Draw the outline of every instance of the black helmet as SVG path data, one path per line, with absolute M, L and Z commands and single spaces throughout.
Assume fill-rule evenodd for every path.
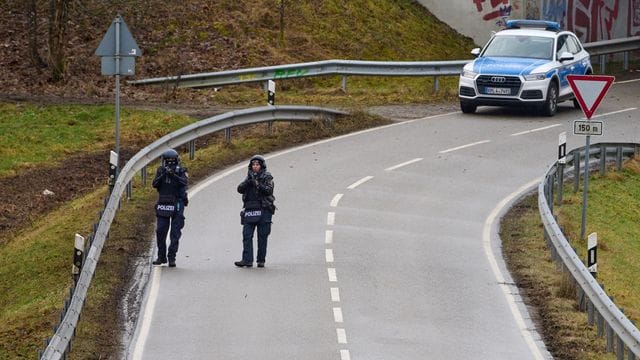
M 179 156 L 178 152 L 173 149 L 169 149 L 164 152 L 163 153 L 161 157 L 163 166 L 168 167 L 166 166 L 173 167 L 174 167 L 178 165 L 180 160 L 179 161 Z
M 265 158 L 261 155 L 255 155 L 250 159 L 248 167 L 250 171 L 251 169 L 251 165 L 253 161 L 257 161 L 260 163 L 261 169 L 262 170 L 266 170 L 266 163 Z

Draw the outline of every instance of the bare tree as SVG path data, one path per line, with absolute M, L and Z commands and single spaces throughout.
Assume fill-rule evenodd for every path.
M 27 19 L 28 29 L 28 35 L 30 55 L 32 61 L 34 65 L 40 68 L 46 67 L 47 65 L 39 54 L 38 49 L 39 48 L 38 41 L 37 31 L 38 27 L 37 6 L 37 0 L 29 0 L 25 2 Z
M 49 61 L 52 71 L 52 80 L 55 82 L 59 81 L 63 79 L 66 67 L 66 64 L 64 51 L 68 18 L 68 14 L 69 0 L 49 0 Z
M 287 4 L 290 1 L 284 0 L 276 0 L 276 2 L 278 6 L 279 13 L 279 17 L 280 23 L 279 21 L 279 26 L 280 36 L 279 34 L 280 46 L 284 46 L 285 39 L 284 41 L 285 18 L 285 8 Z

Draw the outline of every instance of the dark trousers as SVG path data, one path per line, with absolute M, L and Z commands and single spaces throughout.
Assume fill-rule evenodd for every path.
M 267 240 L 271 230 L 271 214 L 267 211 L 265 211 L 263 217 L 259 223 L 251 224 L 243 224 L 243 247 L 242 262 L 247 263 L 253 263 L 253 235 L 257 227 L 257 242 L 258 248 L 256 262 L 265 262 L 267 247 Z
M 157 227 L 156 231 L 158 254 L 158 259 L 163 260 L 175 261 L 176 256 L 182 231 L 181 231 L 184 226 L 185 218 L 182 211 L 179 211 L 171 217 L 157 217 Z M 166 238 L 170 228 L 170 243 L 167 254 Z

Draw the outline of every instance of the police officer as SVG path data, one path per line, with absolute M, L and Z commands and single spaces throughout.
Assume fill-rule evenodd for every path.
M 264 267 L 267 248 L 267 239 L 271 231 L 272 216 L 276 208 L 274 204 L 275 198 L 273 195 L 274 184 L 272 175 L 268 172 L 264 157 L 256 155 L 250 159 L 247 176 L 237 187 L 237 191 L 242 194 L 243 205 L 244 209 L 241 213 L 241 220 L 243 227 L 243 247 L 242 260 L 234 263 L 239 267 L 253 267 L 253 234 L 257 227 L 257 243 L 258 247 L 256 260 L 258 267 Z
M 166 151 L 162 154 L 162 164 L 158 168 L 152 183 L 153 187 L 157 189 L 160 196 L 156 205 L 157 225 L 156 231 L 158 252 L 157 257 L 153 262 L 153 265 L 161 265 L 169 262 L 169 267 L 176 267 L 176 254 L 178 250 L 179 240 L 181 236 L 181 231 L 184 225 L 184 207 L 188 205 L 187 190 L 188 178 L 187 169 L 180 166 L 180 161 L 178 153 L 175 150 L 171 149 Z M 166 239 L 170 228 L 170 243 L 167 254 Z

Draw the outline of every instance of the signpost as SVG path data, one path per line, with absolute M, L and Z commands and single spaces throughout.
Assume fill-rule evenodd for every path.
M 118 14 L 107 31 L 95 53 L 96 55 L 101 57 L 101 74 L 107 76 L 115 75 L 116 79 L 115 111 L 116 115 L 116 132 L 115 149 L 116 159 L 115 163 L 117 176 L 119 150 L 120 144 L 120 75 L 129 76 L 135 74 L 135 57 L 141 56 L 141 52 L 126 24 L 120 15 Z
M 580 106 L 588 121 L 578 121 L 574 122 L 574 134 L 586 135 L 584 178 L 584 188 L 583 193 L 582 216 L 580 239 L 584 239 L 586 224 L 586 215 L 589 169 L 590 135 L 602 135 L 602 122 L 595 122 L 591 123 L 590 119 L 616 78 L 612 76 L 578 75 L 567 75 L 567 79 Z M 579 180 L 579 173 L 575 175 Z M 579 155 L 577 160 L 573 161 L 579 161 Z M 576 133 L 576 126 L 578 131 Z
M 589 271 L 595 279 L 597 276 L 597 233 L 593 232 L 588 236 L 587 263 L 587 267 Z

